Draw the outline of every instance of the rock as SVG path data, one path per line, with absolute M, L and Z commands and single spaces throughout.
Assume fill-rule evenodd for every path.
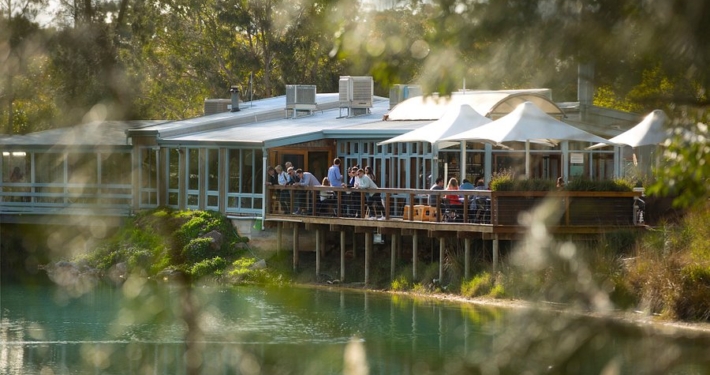
M 219 232 L 215 230 L 213 230 L 203 236 L 203 238 L 209 238 L 211 243 L 211 248 L 214 250 L 218 250 L 221 248 L 223 241 L 223 235 Z
M 250 268 L 251 269 L 264 269 L 267 267 L 264 259 L 261 259 L 251 265 Z

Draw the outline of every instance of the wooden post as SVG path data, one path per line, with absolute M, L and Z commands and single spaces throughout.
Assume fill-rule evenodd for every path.
M 444 258 L 446 239 L 445 237 L 441 237 L 439 240 L 439 283 L 441 283 L 443 279 L 443 268 Z
M 395 270 L 396 256 L 397 240 L 397 236 L 393 235 L 391 239 L 390 247 L 391 255 L 391 281 L 395 281 Z
M 298 252 L 299 250 L 299 235 L 298 231 L 299 227 L 296 223 L 293 228 L 293 269 L 295 272 L 298 268 L 299 256 Z
M 365 279 L 364 281 L 367 286 L 369 283 L 369 278 L 370 260 L 372 253 L 372 245 L 373 247 L 372 241 L 373 233 L 368 230 L 365 234 Z
M 340 279 L 341 283 L 345 281 L 345 254 L 346 250 L 345 235 L 345 231 L 341 229 L 340 234 Z
M 495 275 L 497 271 L 498 256 L 499 250 L 499 243 L 498 234 L 495 234 L 494 237 L 492 246 L 493 250 L 493 265 L 492 263 L 493 276 L 495 279 Z
M 413 282 L 416 282 L 417 278 L 417 262 L 418 254 L 417 256 L 418 248 L 418 236 L 416 232 L 415 232 L 412 237 L 413 242 L 412 246 L 413 252 L 412 256 L 413 270 Z
M 321 252 L 323 244 L 321 238 L 321 229 L 319 228 L 320 229 L 316 229 L 316 247 L 315 251 L 316 271 L 316 281 L 317 281 L 320 274 Z
M 468 280 L 470 276 L 470 255 L 471 243 L 471 239 L 467 237 L 467 238 L 464 239 L 465 250 L 464 267 L 464 279 Z
M 280 220 L 277 223 L 277 234 L 276 251 L 278 255 L 282 247 L 283 242 L 282 241 L 282 236 L 283 224 Z

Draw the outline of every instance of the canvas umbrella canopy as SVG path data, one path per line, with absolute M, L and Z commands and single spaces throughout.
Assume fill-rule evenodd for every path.
M 441 148 L 445 148 L 460 143 L 456 141 L 441 142 L 443 138 L 476 128 L 492 121 L 491 119 L 483 116 L 477 112 L 468 104 L 461 105 L 452 107 L 445 112 L 441 118 L 427 125 L 398 136 L 379 143 L 378 145 L 400 142 L 427 142 L 432 144 L 436 144 Z
M 662 128 L 667 119 L 666 114 L 661 110 L 654 110 L 639 123 L 627 131 L 608 140 L 615 145 L 627 145 L 634 148 L 649 145 L 657 145 L 663 143 L 668 137 L 668 133 Z M 608 143 L 599 143 L 589 147 L 587 149 L 597 149 L 608 145 Z
M 461 141 L 442 141 L 443 138 L 469 130 L 477 128 L 491 122 L 493 120 L 483 116 L 476 111 L 468 104 L 462 104 L 457 106 L 453 106 L 447 110 L 441 118 L 427 125 L 390 139 L 377 143 L 380 145 L 401 142 L 427 142 L 432 144 L 432 154 L 436 156 L 440 148 L 446 148 L 461 143 Z M 465 163 L 465 154 L 459 160 Z M 437 175 L 438 171 L 433 169 L 432 174 Z M 462 146 L 462 153 L 465 153 L 465 148 Z M 462 165 L 462 170 L 465 170 L 465 164 Z
M 508 142 L 518 141 L 526 144 L 525 156 L 526 173 L 529 177 L 530 170 L 530 151 L 529 146 L 530 142 L 546 144 L 552 146 L 556 145 L 561 141 L 581 141 L 605 143 L 611 143 L 605 139 L 582 130 L 558 120 L 543 111 L 531 102 L 525 102 L 520 104 L 510 113 L 490 123 L 459 134 L 443 138 L 442 141 L 471 141 L 491 143 L 498 145 Z

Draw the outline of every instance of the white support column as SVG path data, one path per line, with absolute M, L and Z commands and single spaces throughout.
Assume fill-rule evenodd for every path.
M 486 143 L 484 146 L 484 152 L 485 150 L 484 157 L 484 178 L 486 186 L 490 183 L 492 175 L 493 156 L 492 155 L 492 145 Z
M 567 141 L 563 141 L 562 143 L 561 141 L 562 161 L 562 176 L 564 181 L 569 181 L 569 142 Z

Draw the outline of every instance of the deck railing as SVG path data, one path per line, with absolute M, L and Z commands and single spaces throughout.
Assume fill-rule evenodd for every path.
M 112 213 L 116 215 L 127 215 L 131 212 L 133 205 L 132 185 L 79 184 L 45 183 L 14 183 L 12 184 L 4 184 L 0 192 L 0 211 L 6 214 L 19 213 L 28 213 L 47 214 L 63 212 L 67 213 L 76 212 L 76 213 L 101 211 L 103 213 Z
M 563 191 L 540 192 L 526 191 L 456 190 L 392 189 L 356 189 L 327 187 L 269 186 L 267 190 L 267 217 L 277 218 L 292 215 L 311 217 L 330 217 L 377 220 L 387 220 L 424 221 L 502 226 L 518 226 L 520 213 L 529 211 L 545 201 L 551 202 L 551 206 L 559 217 L 552 225 L 567 226 L 619 226 L 634 225 L 634 199 L 641 194 L 637 192 L 585 192 Z M 321 200 L 321 193 L 328 193 L 328 198 Z

